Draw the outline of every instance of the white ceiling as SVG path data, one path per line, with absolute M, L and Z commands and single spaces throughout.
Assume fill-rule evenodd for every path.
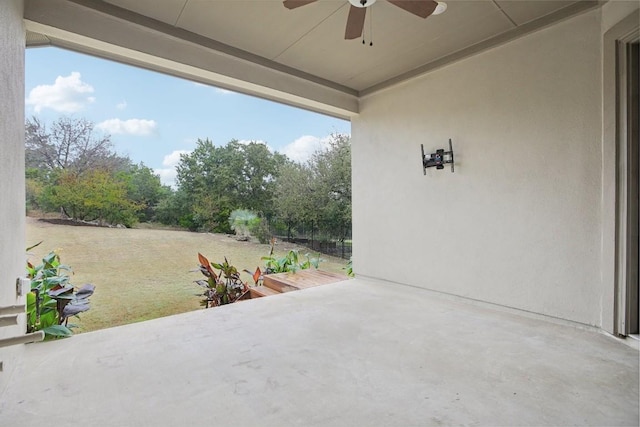
M 544 0 L 475 0 L 469 1 L 445 0 L 449 8 L 444 14 L 423 19 L 409 13 L 384 0 L 379 0 L 368 9 L 363 44 L 361 39 L 344 40 L 344 31 L 349 7 L 348 0 L 322 0 L 291 10 L 285 8 L 280 0 L 25 0 L 25 20 L 33 24 L 43 23 L 47 26 L 27 26 L 33 44 L 41 44 L 43 39 L 34 33 L 42 33 L 55 43 L 56 32 L 47 33 L 49 28 L 65 26 L 74 31 L 73 14 L 80 8 L 99 13 L 102 20 L 93 25 L 95 34 L 100 33 L 102 25 L 109 25 L 117 19 L 139 27 L 194 40 L 212 52 L 212 58 L 223 56 L 253 64 L 269 70 L 287 74 L 358 98 L 479 51 L 489 48 L 602 4 L 602 1 Z M 95 37 L 119 44 L 117 37 L 103 32 Z M 63 10 L 68 7 L 65 17 L 53 18 L 57 10 Z M 125 43 L 136 50 L 135 39 Z M 76 19 L 85 19 L 85 12 Z
M 105 0 L 109 3 L 206 37 L 356 90 L 361 91 L 486 39 L 503 33 L 572 5 L 575 1 L 523 1 L 481 0 L 471 1 L 449 0 L 447 10 L 444 14 L 423 19 L 409 13 L 384 0 L 379 0 L 368 9 L 365 30 L 365 45 L 359 40 L 343 40 L 349 5 L 347 0 L 321 0 L 293 10 L 286 9 L 280 0 Z M 371 39 L 370 28 L 373 33 L 373 46 L 367 45 Z

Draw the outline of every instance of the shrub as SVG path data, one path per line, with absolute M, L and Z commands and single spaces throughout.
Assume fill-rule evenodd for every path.
M 61 264 L 59 255 L 52 251 L 42 259 L 42 263 L 36 266 L 27 261 L 27 273 L 31 281 L 31 291 L 27 295 L 27 332 L 43 331 L 46 338 L 55 337 L 66 337 L 73 334 L 70 328 L 74 326 L 68 323 L 69 317 L 75 316 L 90 309 L 89 297 L 94 293 L 95 286 L 87 283 L 77 290 L 70 282 L 68 274 L 72 270 L 68 266 Z
M 248 210 L 241 209 L 237 209 L 232 211 L 229 217 L 229 224 L 231 228 L 240 238 L 244 238 L 248 240 L 251 236 L 250 232 L 251 228 L 256 226 L 260 221 L 256 214 Z
M 264 218 L 260 217 L 255 221 L 252 222 L 249 227 L 249 231 L 251 235 L 258 239 L 261 244 L 265 244 L 270 242 L 272 236 L 269 229 L 268 222 Z
M 230 265 L 226 257 L 223 263 L 210 263 L 206 257 L 198 252 L 198 259 L 200 263 L 199 270 L 208 280 L 197 280 L 196 283 L 205 289 L 201 296 L 206 297 L 200 302 L 204 307 L 208 308 L 232 303 L 237 301 L 249 291 L 248 285 L 241 280 L 239 272 L 235 266 Z M 220 270 L 217 274 L 214 269 Z
M 285 256 L 278 258 L 274 254 L 275 239 L 271 239 L 270 255 L 260 258 L 265 261 L 265 269 L 264 274 L 272 274 L 286 272 L 295 272 L 298 270 L 310 269 L 312 266 L 317 270 L 319 266 L 319 263 L 323 261 L 318 255 L 316 258 L 311 258 L 309 252 L 303 256 L 307 259 L 302 262 L 298 250 L 290 250 Z
M 345 268 L 347 276 L 351 278 L 355 277 L 355 274 L 353 270 L 353 263 L 352 258 L 350 258 Z

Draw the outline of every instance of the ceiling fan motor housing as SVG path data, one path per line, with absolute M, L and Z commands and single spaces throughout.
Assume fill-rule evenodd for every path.
M 377 0 L 349 0 L 349 3 L 355 7 L 361 8 L 365 8 L 370 6 L 374 4 Z

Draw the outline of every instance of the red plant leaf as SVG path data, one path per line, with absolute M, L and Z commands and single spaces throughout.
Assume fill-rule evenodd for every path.
M 262 274 L 262 273 L 259 267 L 258 266 L 255 272 L 254 271 L 252 278 L 253 276 L 254 283 L 256 283 L 257 284 L 259 279 Z
M 209 260 L 203 255 L 200 253 L 198 253 L 198 258 L 201 265 L 208 271 L 211 276 L 216 280 L 217 276 L 214 271 L 210 264 Z
M 208 260 L 205 256 L 200 253 L 198 253 L 198 258 L 201 265 L 205 266 L 205 267 L 209 265 L 209 261 Z

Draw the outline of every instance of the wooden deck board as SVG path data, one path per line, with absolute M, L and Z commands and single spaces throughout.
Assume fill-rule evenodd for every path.
M 308 269 L 299 271 L 295 273 L 283 273 L 264 275 L 263 285 L 280 292 L 287 292 L 304 289 L 327 284 L 343 281 L 348 279 L 345 275 L 312 269 Z

